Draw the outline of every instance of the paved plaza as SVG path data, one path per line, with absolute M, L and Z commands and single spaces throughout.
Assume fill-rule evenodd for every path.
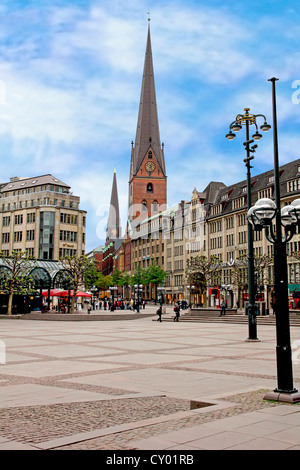
M 156 321 L 155 306 L 148 306 L 140 314 L 118 311 L 111 313 L 97 312 L 98 318 L 93 320 L 83 313 L 79 320 L 63 321 L 0 318 L 0 387 L 1 393 L 0 450 L 84 449 L 89 450 L 202 450 L 241 449 L 300 450 L 300 404 L 284 404 L 264 400 L 265 393 L 277 387 L 275 326 L 258 325 L 258 342 L 247 342 L 248 326 L 240 324 Z M 300 390 L 300 361 L 294 361 L 294 387 Z M 300 328 L 291 328 L 292 344 L 300 340 Z M 171 317 L 172 311 L 170 307 L 165 317 Z

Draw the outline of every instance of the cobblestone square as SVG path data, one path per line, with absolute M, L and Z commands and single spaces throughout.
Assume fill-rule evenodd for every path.
M 259 326 L 259 342 L 247 342 L 247 325 L 211 323 L 156 321 L 154 307 L 149 306 L 145 317 L 115 321 L 101 321 L 100 315 L 97 321 L 52 321 L 13 319 L 2 319 L 0 339 L 6 346 L 7 363 L 0 365 L 1 416 L 0 431 L 0 449 L 136 449 L 159 447 L 167 449 L 186 448 L 194 449 L 209 448 L 247 448 L 263 446 L 267 448 L 293 448 L 297 447 L 299 404 L 289 405 L 263 400 L 265 393 L 276 388 L 275 325 Z M 300 388 L 300 364 L 294 364 L 295 387 Z M 300 330 L 291 328 L 292 340 L 300 339 Z M 224 427 L 228 431 L 224 439 L 215 439 Z M 191 410 L 191 401 L 199 404 Z

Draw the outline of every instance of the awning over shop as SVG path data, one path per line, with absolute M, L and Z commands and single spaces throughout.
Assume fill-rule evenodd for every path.
M 288 286 L 289 292 L 299 291 L 300 293 L 300 284 L 289 284 Z

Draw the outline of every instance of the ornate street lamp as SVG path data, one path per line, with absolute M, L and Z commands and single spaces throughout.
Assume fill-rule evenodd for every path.
M 265 115 L 259 114 L 255 115 L 249 113 L 250 109 L 245 107 L 244 112 L 246 113 L 237 115 L 234 121 L 230 124 L 229 133 L 225 136 L 229 140 L 233 140 L 237 134 L 233 133 L 240 131 L 244 125 L 246 129 L 246 141 L 242 144 L 245 146 L 246 154 L 245 165 L 247 168 L 247 205 L 248 211 L 251 207 L 251 168 L 250 161 L 255 157 L 250 154 L 255 152 L 258 145 L 250 145 L 262 138 L 262 134 L 259 133 L 257 123 L 257 118 L 263 118 L 264 121 L 260 128 L 263 132 L 267 132 L 272 127 L 267 123 Z M 247 309 L 249 332 L 249 341 L 258 341 L 257 334 L 257 318 L 258 306 L 255 302 L 255 290 L 254 267 L 253 233 L 252 226 L 248 220 L 248 284 L 249 300 Z M 250 125 L 254 125 L 256 130 L 250 141 L 249 134 Z
M 270 199 L 259 199 L 254 206 L 248 210 L 248 220 L 255 230 L 265 230 L 266 237 L 274 246 L 275 305 L 277 346 L 276 348 L 277 366 L 277 375 L 278 387 L 272 392 L 267 394 L 264 398 L 280 401 L 294 403 L 300 401 L 300 395 L 293 385 L 292 356 L 291 349 L 288 298 L 288 284 L 287 265 L 286 244 L 293 237 L 297 226 L 300 227 L 300 200 L 297 199 L 288 206 L 281 208 L 280 193 L 277 127 L 276 105 L 275 82 L 279 79 L 271 78 L 272 88 L 273 122 L 274 164 L 274 178 L 275 202 Z M 272 220 L 275 220 L 275 231 L 273 228 Z
M 190 309 L 191 307 L 191 296 L 192 292 L 195 288 L 195 286 L 193 285 L 187 285 L 187 288 L 189 291 L 190 303 L 189 301 L 190 305 Z
M 159 291 L 160 297 L 160 304 L 163 305 L 164 301 L 164 297 L 165 287 L 161 286 L 163 287 L 158 287 L 157 290 Z
M 93 310 L 95 310 L 95 302 L 96 294 L 98 290 L 95 286 L 94 284 L 93 288 L 91 288 L 92 295 L 93 295 L 92 299 L 93 303 Z
M 117 286 L 112 286 L 110 287 L 109 288 L 110 292 L 112 296 L 112 300 L 111 311 L 114 311 L 114 294 L 116 290 L 117 292 L 118 288 Z
M 137 292 L 137 313 L 139 313 L 140 309 L 140 292 L 142 291 L 143 285 L 141 284 L 139 285 L 135 284 L 134 287 Z

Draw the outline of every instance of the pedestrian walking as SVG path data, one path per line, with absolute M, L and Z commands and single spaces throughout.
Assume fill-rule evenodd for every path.
M 226 303 L 225 299 L 222 299 L 221 303 L 220 307 L 221 305 L 221 311 L 220 316 L 224 315 L 225 317 L 226 307 Z
M 158 316 L 157 322 L 158 321 L 162 322 L 162 317 L 161 319 L 162 315 L 162 307 L 160 306 L 157 311 L 156 313 Z
M 180 313 L 180 306 L 178 305 L 177 304 L 174 308 L 175 316 L 173 320 L 178 322 L 179 321 Z
M 91 304 L 89 303 L 87 308 L 88 312 L 89 315 L 91 311 Z

